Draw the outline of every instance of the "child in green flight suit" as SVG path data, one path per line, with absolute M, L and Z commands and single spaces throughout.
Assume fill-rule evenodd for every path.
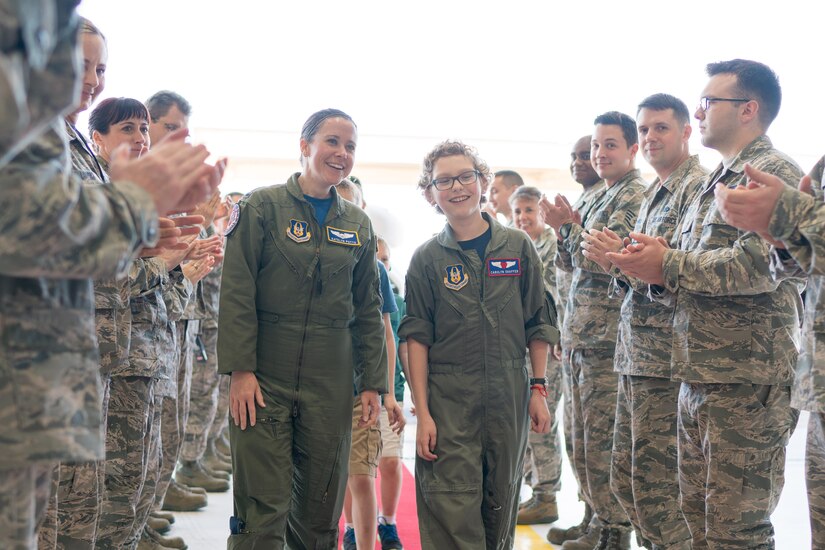
M 457 141 L 442 142 L 426 157 L 419 185 L 428 201 L 448 218 L 443 230 L 416 250 L 406 277 L 407 314 L 399 329 L 399 336 L 407 339 L 411 384 L 418 417 L 416 471 L 417 504 L 422 547 L 437 549 L 512 549 L 516 514 L 529 417 L 533 431 L 547 432 L 551 420 L 545 401 L 544 371 L 549 345 L 558 342 L 554 308 L 546 298 L 542 277 L 542 263 L 529 237 L 524 232 L 504 227 L 481 210 L 482 196 L 492 178 L 490 170 L 471 148 Z M 536 378 L 529 380 L 524 360 L 528 347 Z

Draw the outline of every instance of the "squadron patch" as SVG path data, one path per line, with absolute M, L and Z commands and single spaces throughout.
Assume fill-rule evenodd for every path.
M 289 238 L 298 243 L 303 243 L 309 241 L 311 237 L 311 233 L 308 229 L 308 223 L 305 221 L 291 219 L 288 228 L 286 229 L 286 233 Z
M 520 259 L 516 258 L 492 258 L 487 261 L 488 271 L 488 276 L 492 277 L 511 276 L 521 276 L 521 268 Z
M 445 269 L 447 275 L 444 279 L 444 283 L 447 288 L 453 290 L 459 290 L 467 284 L 469 279 L 468 276 L 464 270 L 464 266 L 460 264 L 446 266 Z
M 356 247 L 361 245 L 360 240 L 357 232 L 335 228 L 328 226 L 326 228 L 328 242 L 336 244 Z
M 232 208 L 229 219 L 228 223 L 224 232 L 224 236 L 228 236 L 234 230 L 237 225 L 239 221 L 240 215 L 239 206 L 236 202 Z

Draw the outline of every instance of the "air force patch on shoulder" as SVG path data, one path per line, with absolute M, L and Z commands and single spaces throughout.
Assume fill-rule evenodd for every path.
M 459 264 L 449 265 L 445 267 L 446 275 L 444 279 L 444 283 L 447 288 L 453 290 L 459 290 L 467 284 L 469 279 L 464 269 L 464 265 Z
M 224 236 L 229 236 L 232 231 L 234 230 L 238 223 L 240 216 L 239 204 L 235 203 L 232 207 L 228 223 L 224 232 Z
M 311 234 L 308 228 L 308 223 L 305 221 L 291 219 L 288 227 L 286 233 L 289 238 L 298 243 L 303 243 L 309 241 L 311 237 Z
M 335 228 L 328 226 L 326 228 L 328 241 L 335 244 L 358 247 L 356 246 L 361 246 L 360 240 L 357 232 Z
M 492 258 L 488 260 L 488 276 L 492 277 L 507 276 L 521 276 L 521 268 L 520 259 L 516 258 Z

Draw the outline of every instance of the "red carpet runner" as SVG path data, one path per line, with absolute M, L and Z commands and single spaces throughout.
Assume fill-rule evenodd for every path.
M 419 538 L 419 527 L 416 507 L 415 480 L 405 465 L 402 464 L 403 476 L 402 490 L 396 517 L 398 532 L 405 550 L 421 550 L 421 546 Z M 343 539 L 344 520 L 343 515 L 340 521 L 339 548 Z M 376 542 L 375 549 L 380 550 L 380 545 L 376 535 Z M 377 492 L 377 496 L 380 510 L 380 492 Z

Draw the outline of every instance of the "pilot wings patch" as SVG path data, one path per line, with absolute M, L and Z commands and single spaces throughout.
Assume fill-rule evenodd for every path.
M 327 226 L 326 229 L 328 241 L 335 244 L 350 246 L 361 246 L 360 240 L 357 232 L 355 231 L 345 230 Z
M 520 259 L 516 258 L 492 258 L 487 261 L 488 271 L 488 276 L 492 277 L 507 276 L 521 276 L 521 268 Z

